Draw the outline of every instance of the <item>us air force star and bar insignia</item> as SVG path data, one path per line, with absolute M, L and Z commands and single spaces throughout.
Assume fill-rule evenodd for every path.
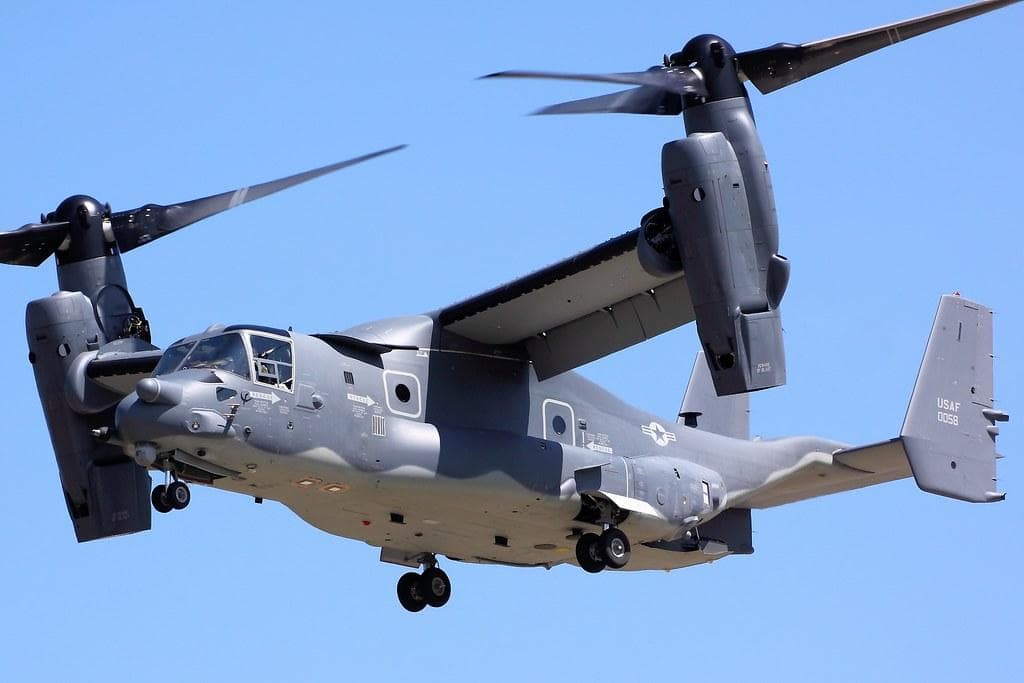
M 667 431 L 667 430 L 657 422 L 653 421 L 646 425 L 641 426 L 642 432 L 650 437 L 658 446 L 665 447 L 668 443 L 677 441 L 675 433 Z

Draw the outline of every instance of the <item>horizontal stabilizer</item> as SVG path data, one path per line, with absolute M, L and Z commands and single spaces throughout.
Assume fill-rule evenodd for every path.
M 832 453 L 824 452 L 825 444 L 820 444 L 822 450 L 813 451 L 804 456 L 795 467 L 780 472 L 750 493 L 737 495 L 737 504 L 752 508 L 769 508 L 826 495 L 862 488 L 909 477 L 911 473 L 901 439 L 894 440 L 848 449 L 841 449 Z

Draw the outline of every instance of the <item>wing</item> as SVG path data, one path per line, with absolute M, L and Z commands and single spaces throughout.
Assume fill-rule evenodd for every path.
M 157 348 L 126 351 L 112 351 L 99 354 L 88 363 L 85 373 L 88 378 L 106 389 L 125 396 L 132 391 L 140 379 L 148 377 L 159 362 L 163 351 Z
M 438 315 L 439 322 L 447 330 L 468 339 L 491 345 L 522 345 L 533 364 L 538 378 L 543 380 L 693 321 L 694 313 L 685 277 L 681 272 L 662 277 L 651 275 L 642 267 L 638 255 L 638 228 L 567 259 L 442 310 Z
M 897 438 L 888 441 L 861 447 L 839 450 L 832 454 L 819 454 L 802 462 L 796 467 L 779 475 L 743 498 L 737 505 L 750 508 L 767 508 L 834 493 L 856 489 L 908 477 L 912 474 L 902 440 Z

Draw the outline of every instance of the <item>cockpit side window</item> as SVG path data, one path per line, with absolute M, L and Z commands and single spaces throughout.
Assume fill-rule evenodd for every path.
M 164 375 L 175 371 L 193 346 L 194 342 L 190 341 L 173 345 L 167 349 L 165 351 L 153 372 L 154 376 Z
M 292 345 L 290 340 L 254 334 L 250 334 L 250 344 L 253 352 L 254 370 L 257 382 L 284 389 L 291 390 L 293 381 L 293 368 Z
M 207 368 L 230 372 L 246 379 L 250 378 L 246 349 L 240 334 L 236 333 L 228 333 L 199 340 L 181 365 L 181 370 Z

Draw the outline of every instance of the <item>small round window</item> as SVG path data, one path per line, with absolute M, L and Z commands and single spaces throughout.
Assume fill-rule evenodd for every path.
M 411 393 L 409 388 L 405 383 L 401 383 L 395 386 L 395 394 L 399 401 L 403 403 L 408 403 L 411 397 Z
M 565 419 L 561 415 L 556 415 L 552 420 L 552 428 L 556 434 L 561 435 L 565 433 L 567 426 Z

